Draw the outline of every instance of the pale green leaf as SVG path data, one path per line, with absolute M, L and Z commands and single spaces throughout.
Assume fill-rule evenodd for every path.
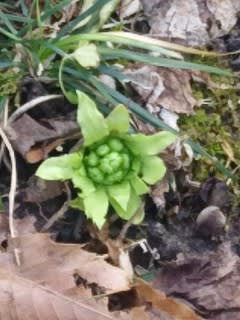
M 133 159 L 131 167 L 132 171 L 136 174 L 138 174 L 141 169 L 141 164 L 142 166 L 141 162 L 141 158 L 138 156 L 134 157 L 133 158 Z
M 137 211 L 140 207 L 141 203 L 141 199 L 140 198 L 131 187 L 131 191 L 129 200 L 128 205 L 126 210 L 123 210 L 121 206 L 112 198 L 109 199 L 110 203 L 116 212 L 122 219 L 129 220 Z
M 78 63 L 82 66 L 86 68 L 95 67 L 95 68 L 99 65 L 100 59 L 99 55 L 97 51 L 97 47 L 93 44 L 86 43 L 75 50 L 71 56 L 75 59 L 76 59 Z
M 128 132 L 129 128 L 129 121 L 130 123 L 129 115 L 128 111 L 125 106 L 121 105 L 118 105 L 109 115 L 106 119 L 108 124 L 109 129 L 111 132 L 124 133 Z
M 149 188 L 142 179 L 141 179 L 136 175 L 135 175 L 130 178 L 130 182 L 137 195 L 140 195 L 145 194 L 149 192 Z
M 76 154 L 74 153 L 72 154 L 59 156 L 57 157 L 53 157 L 46 160 L 40 165 L 36 173 L 37 176 L 43 179 L 50 180 L 66 180 L 71 179 L 75 174 L 75 170 L 77 170 L 73 168 L 72 162 L 74 162 L 75 164 Z M 81 163 L 78 164 L 81 165 Z
M 72 167 L 72 168 L 76 169 L 80 169 L 78 168 L 82 167 L 83 152 L 79 151 L 80 152 L 77 152 L 70 154 L 70 163 Z
M 124 137 L 125 141 L 126 141 L 128 146 L 134 153 L 138 154 L 155 155 L 162 151 L 163 150 L 175 141 L 177 137 L 176 135 L 170 132 L 166 131 L 162 131 L 152 135 L 136 134 L 131 135 Z
M 83 194 L 83 195 L 87 195 L 95 191 L 95 187 L 91 180 L 86 176 L 81 175 L 76 172 L 77 173 L 73 176 L 72 181 L 75 187 L 81 190 Z
M 164 177 L 166 170 L 163 160 L 156 156 L 148 156 L 143 159 L 142 174 L 142 179 L 149 184 L 153 184 L 160 180 Z
M 132 222 L 134 224 L 139 224 L 143 221 L 145 214 L 145 212 L 142 206 L 138 209 L 138 212 L 134 218 Z
M 120 0 L 109 0 L 107 4 L 104 5 L 100 12 L 100 19 L 99 24 L 96 28 L 96 32 L 97 31 L 103 26 L 105 22 L 107 22 L 113 11 L 116 10 L 118 3 L 119 5 Z
M 78 90 L 77 89 L 78 103 L 77 120 L 81 128 L 82 133 L 84 138 L 84 145 L 88 146 L 102 139 L 108 135 L 109 131 L 107 123 L 102 114 L 98 110 L 93 100 L 92 100 L 84 93 Z
M 99 229 L 101 229 L 105 221 L 105 217 L 107 213 L 109 204 L 108 199 L 108 197 L 104 189 L 100 188 L 94 192 L 83 198 L 84 206 L 85 213 L 88 218 L 92 219 Z
M 126 210 L 127 209 L 131 190 L 130 185 L 128 181 L 127 181 L 122 182 L 122 183 L 108 187 L 108 193 L 111 198 L 115 200 L 118 205 L 124 210 Z
M 82 199 L 79 197 L 76 198 L 70 201 L 70 206 L 73 208 L 78 209 L 84 211 L 84 208 L 83 199 Z

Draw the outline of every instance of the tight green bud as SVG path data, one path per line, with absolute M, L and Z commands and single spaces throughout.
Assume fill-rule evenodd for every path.
M 114 170 L 114 169 L 111 165 L 111 163 L 109 163 L 108 159 L 104 158 L 101 161 L 100 165 L 99 167 L 101 171 L 107 174 L 111 174 Z
M 112 152 L 106 156 L 106 158 L 108 161 L 110 165 L 113 169 L 118 169 L 120 166 L 122 161 L 121 156 L 119 153 L 115 152 Z
M 121 155 L 122 159 L 122 165 L 123 169 L 128 170 L 130 166 L 130 159 L 128 154 L 126 153 L 125 153 Z
M 109 140 L 108 143 L 108 144 L 112 151 L 116 151 L 118 152 L 122 150 L 123 150 L 124 146 L 122 142 L 119 139 L 113 138 Z
M 102 156 L 104 156 L 109 153 L 110 149 L 108 145 L 106 144 L 102 144 L 104 145 L 99 146 L 96 150 L 97 155 Z
M 104 176 L 100 169 L 98 168 L 88 168 L 88 173 L 90 177 L 91 177 L 93 181 L 100 183 L 102 183 L 104 180 Z
M 93 167 L 97 165 L 99 161 L 97 156 L 95 152 L 93 151 L 91 152 L 90 153 L 87 158 L 87 163 L 89 166 L 93 166 Z
M 120 170 L 118 171 L 112 175 L 113 179 L 115 182 L 119 182 L 123 179 L 124 175 L 124 171 L 122 170 Z
M 105 185 L 112 185 L 121 182 L 128 173 L 130 169 L 131 165 L 131 159 L 130 154 L 128 150 L 120 139 L 115 138 L 111 138 L 102 144 L 97 146 L 95 149 L 91 148 L 90 154 L 87 154 L 85 160 L 86 170 L 89 177 L 93 182 Z

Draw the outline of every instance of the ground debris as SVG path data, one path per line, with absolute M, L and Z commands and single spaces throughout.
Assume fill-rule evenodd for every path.
M 197 311 L 207 319 L 240 319 L 240 258 L 232 251 L 230 243 L 226 242 L 217 248 L 217 252 L 206 252 L 200 255 L 188 254 L 179 254 L 176 261 L 168 264 L 162 268 L 160 272 L 153 281 L 153 286 L 158 289 L 162 290 L 168 295 L 176 297 L 180 297 L 193 304 Z M 234 318 L 231 313 L 239 315 Z
M 218 0 L 191 0 L 187 2 L 183 0 L 164 1 L 160 0 L 141 0 L 145 14 L 151 27 L 150 34 L 168 40 L 173 40 L 192 46 L 203 47 L 211 41 L 224 35 L 228 34 L 237 22 L 237 14 L 240 10 L 240 5 L 238 1 L 232 0 L 223 0 L 219 2 Z
M 154 114 L 159 113 L 162 107 L 173 113 L 177 113 L 192 114 L 194 106 L 197 106 L 197 100 L 193 97 L 192 90 L 190 85 L 191 73 L 187 71 L 164 68 L 139 64 L 135 64 L 134 66 L 130 66 L 125 69 L 124 74 L 128 76 L 133 87 L 141 97 L 143 103 L 149 111 Z

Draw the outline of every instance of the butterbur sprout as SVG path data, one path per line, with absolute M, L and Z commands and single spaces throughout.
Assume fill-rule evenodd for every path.
M 110 204 L 119 216 L 126 220 L 130 219 L 141 207 L 141 198 L 140 196 L 149 192 L 149 185 L 154 184 L 163 178 L 166 170 L 164 163 L 158 154 L 176 140 L 176 136 L 170 132 L 162 131 L 152 135 L 145 135 L 141 133 L 135 134 L 129 134 L 130 124 L 130 120 L 128 110 L 123 105 L 119 105 L 105 118 L 98 110 L 94 102 L 83 92 L 77 91 L 78 103 L 77 120 L 81 129 L 84 140 L 83 146 L 75 153 L 50 158 L 44 161 L 37 170 L 36 175 L 47 180 L 72 180 L 74 187 L 79 190 L 78 197 L 72 201 L 72 206 L 83 210 L 88 218 L 90 218 L 100 229 L 105 221 L 109 206 Z M 141 217 L 138 222 L 143 218 L 144 214 L 140 212 L 139 217 Z

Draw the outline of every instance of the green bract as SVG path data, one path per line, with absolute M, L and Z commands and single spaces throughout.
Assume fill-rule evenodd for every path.
M 43 162 L 37 170 L 36 175 L 47 180 L 66 180 L 71 179 L 75 187 L 79 190 L 78 197 L 71 202 L 73 206 L 84 210 L 85 214 L 96 223 L 100 229 L 104 223 L 110 203 L 120 217 L 127 220 L 131 218 L 140 207 L 141 203 L 140 196 L 150 191 L 147 184 L 153 184 L 162 179 L 166 170 L 163 161 L 156 155 L 176 140 L 176 136 L 174 134 L 164 131 L 148 136 L 141 134 L 129 134 L 129 115 L 127 110 L 123 105 L 119 105 L 105 118 L 98 110 L 94 102 L 86 95 L 83 92 L 77 91 L 79 104 L 78 105 L 77 120 L 80 126 L 84 139 L 84 145 L 79 151 L 68 155 L 50 158 Z M 139 215 L 143 217 L 143 213 Z

